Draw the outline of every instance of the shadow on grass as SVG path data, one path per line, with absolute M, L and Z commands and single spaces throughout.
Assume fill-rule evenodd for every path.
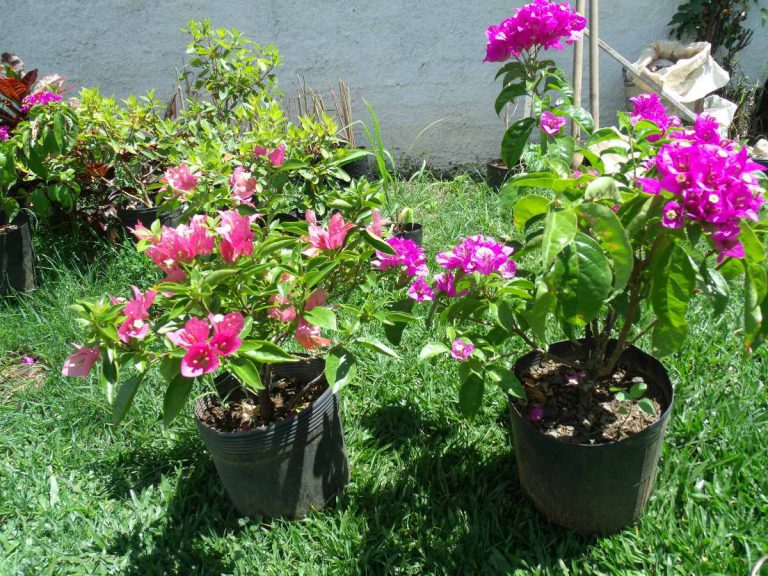
M 547 522 L 539 516 L 519 485 L 514 455 L 511 447 L 499 453 L 486 454 L 480 437 L 469 442 L 450 421 L 439 425 L 411 408 L 383 407 L 364 417 L 361 423 L 374 434 L 375 442 L 387 446 L 401 462 L 401 473 L 382 481 L 362 483 L 349 501 L 349 506 L 367 517 L 367 530 L 358 548 L 360 573 L 380 574 L 391 573 L 397 569 L 444 573 L 504 574 L 516 569 L 557 568 L 582 555 L 597 539 L 593 537 L 581 537 Z M 499 415 L 499 423 L 506 417 Z
M 149 523 L 137 522 L 131 530 L 120 535 L 113 544 L 110 553 L 128 559 L 126 573 L 139 575 L 176 573 L 188 575 L 232 573 L 234 569 L 233 561 L 220 555 L 209 541 L 230 534 L 235 534 L 241 529 L 237 514 L 228 500 L 212 462 L 204 453 L 199 443 L 188 440 L 169 451 L 140 449 L 124 453 L 118 460 L 132 475 L 138 473 L 139 482 L 128 483 L 124 475 L 114 474 L 110 492 L 116 495 L 128 495 L 130 490 L 136 493 L 161 483 L 163 477 L 173 476 L 176 469 L 180 469 L 176 483 L 176 488 L 165 511 L 156 519 Z M 121 468 L 113 466 L 113 471 Z

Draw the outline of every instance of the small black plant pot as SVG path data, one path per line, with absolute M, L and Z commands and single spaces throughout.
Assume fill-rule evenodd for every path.
M 36 285 L 34 270 L 34 252 L 29 224 L 25 216 L 21 215 L 14 220 L 13 224 L 6 224 L 0 221 L 0 295 L 5 295 L 14 291 L 21 291 L 33 289 Z
M 658 420 L 637 434 L 615 442 L 593 445 L 568 443 L 546 435 L 536 428 L 519 412 L 511 398 L 509 402 L 517 466 L 522 487 L 540 513 L 550 522 L 583 534 L 610 534 L 636 522 L 642 515 L 652 491 L 664 437 L 674 400 L 674 390 L 664 367 L 658 360 L 634 347 L 630 347 L 621 355 L 620 362 L 659 385 L 666 400 L 666 409 Z M 575 357 L 575 346 L 569 340 L 550 345 L 550 351 L 560 357 Z M 536 351 L 517 359 L 514 370 L 518 376 L 541 358 Z
M 349 475 L 347 455 L 337 395 L 327 388 L 310 406 L 288 419 L 245 432 L 225 433 L 213 429 L 202 422 L 201 418 L 210 407 L 211 396 L 200 398 L 195 405 L 196 421 L 203 440 L 213 458 L 217 471 L 234 506 L 242 514 L 249 516 L 304 518 L 311 509 L 322 509 L 348 483 Z M 325 362 L 319 359 L 272 366 L 273 378 L 293 377 L 306 384 L 323 373 Z M 225 395 L 241 385 L 230 374 L 224 374 L 215 380 L 220 394 Z
M 510 176 L 510 171 L 501 160 L 488 161 L 487 166 L 486 181 L 489 187 L 495 190 L 500 189 Z
M 405 223 L 396 225 L 393 233 L 395 237 L 411 240 L 418 245 L 421 246 L 423 242 L 423 226 L 419 223 Z
M 376 180 L 378 178 L 374 169 L 372 156 L 366 155 L 342 166 L 342 169 L 354 180 L 358 180 L 364 177 L 370 181 Z M 361 146 L 354 150 L 365 150 Z
M 159 209 L 155 207 L 140 206 L 135 208 L 117 208 L 117 216 L 125 231 L 130 233 L 130 229 L 134 228 L 139 221 L 145 228 L 150 228 L 153 222 L 159 218 L 162 224 L 168 226 L 176 226 L 179 222 L 181 214 L 180 211 L 176 210 L 169 212 L 159 213 Z

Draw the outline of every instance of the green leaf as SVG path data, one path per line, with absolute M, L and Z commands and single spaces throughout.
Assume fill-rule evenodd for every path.
M 652 402 L 649 398 L 641 398 L 637 403 L 638 407 L 649 415 L 654 416 L 656 415 L 656 411 L 654 406 Z
M 335 312 L 329 308 L 322 306 L 318 306 L 306 311 L 303 314 L 304 319 L 311 324 L 329 330 L 335 331 L 337 328 L 337 321 Z
M 115 426 L 119 424 L 124 418 L 132 404 L 142 379 L 143 374 L 135 374 L 127 379 L 120 388 L 112 406 L 112 421 Z
M 329 385 L 335 393 L 350 382 L 356 373 L 357 367 L 355 357 L 344 348 L 340 347 L 333 350 L 327 355 L 324 373 Z
M 356 341 L 362 345 L 376 352 L 389 356 L 393 358 L 400 358 L 396 351 L 391 348 L 383 343 L 375 339 L 369 338 L 358 338 Z
M 375 249 L 385 254 L 394 255 L 395 251 L 386 241 L 367 230 L 361 230 L 361 234 L 364 240 Z
M 728 284 L 724 277 L 717 270 L 708 268 L 705 260 L 699 270 L 701 276 L 703 280 L 702 289 L 704 293 L 712 298 L 713 308 L 713 312 L 715 316 L 720 316 L 725 310 L 730 298 L 730 289 Z
M 495 109 L 498 116 L 507 104 L 514 101 L 516 98 L 527 95 L 527 90 L 524 82 L 522 83 L 507 85 L 500 93 L 495 102 Z
M 518 164 L 536 122 L 534 118 L 524 118 L 512 124 L 507 130 L 504 135 L 502 143 L 502 158 L 509 169 L 514 169 Z
M 573 240 L 559 255 L 555 263 L 554 276 L 554 285 L 557 291 L 557 307 L 563 321 L 570 324 L 584 325 L 596 318 L 611 292 L 613 277 L 609 263 L 600 246 L 595 240 L 583 233 L 577 232 Z
M 214 287 L 231 277 L 237 274 L 240 271 L 237 269 L 222 269 L 218 270 L 215 270 L 205 276 L 202 282 L 202 286 Z
M 696 285 L 695 271 L 685 250 L 675 243 L 671 243 L 654 257 L 651 271 L 652 279 L 650 296 L 652 308 L 657 317 L 652 336 L 654 349 L 661 357 L 670 354 L 679 349 L 687 337 L 688 329 L 686 317 L 690 300 Z
M 494 366 L 487 369 L 486 373 L 491 381 L 497 385 L 505 392 L 515 397 L 522 399 L 526 397 L 522 384 L 513 371 L 505 367 L 499 366 Z
M 445 344 L 436 342 L 432 342 L 425 345 L 422 349 L 419 355 L 419 360 L 422 361 L 437 355 L 448 353 L 450 350 Z
M 115 356 L 115 351 L 112 349 L 108 349 L 106 354 L 104 354 L 102 362 L 102 370 L 101 374 L 106 386 L 107 397 L 109 402 L 112 402 L 113 398 L 112 394 L 119 381 L 119 368 Z
M 179 413 L 186 403 L 191 392 L 194 381 L 193 379 L 184 377 L 179 374 L 169 383 L 163 401 L 163 421 L 166 426 L 170 424 Z
M 237 377 L 241 383 L 250 389 L 256 392 L 263 388 L 259 367 L 246 357 L 239 357 L 229 361 L 228 367 Z
M 250 340 L 243 343 L 237 355 L 243 355 L 257 363 L 264 364 L 275 364 L 299 361 L 299 358 L 291 354 L 275 344 L 271 342 L 262 340 Z
M 394 319 L 390 322 L 384 324 L 384 331 L 388 341 L 392 344 L 396 346 L 400 344 L 404 330 L 409 322 L 414 320 L 411 316 L 408 321 L 398 321 Z M 414 306 L 415 302 L 411 299 L 407 298 L 392 305 L 392 310 L 396 313 L 410 313 Z M 386 319 L 391 319 L 391 313 L 386 313 Z
M 646 392 L 648 387 L 645 382 L 640 382 L 632 385 L 629 392 L 630 396 L 635 400 L 642 398 Z
M 598 201 L 606 199 L 621 202 L 622 198 L 616 182 L 613 178 L 606 176 L 601 176 L 589 183 L 584 194 L 584 199 L 592 201 Z
M 762 305 L 768 293 L 768 280 L 765 270 L 757 264 L 751 263 L 747 263 L 746 268 L 744 291 L 745 292 L 744 309 L 744 346 L 747 351 L 752 349 L 756 338 L 761 331 L 762 323 L 766 320 L 763 316 L 763 312 Z
M 529 187 L 542 188 L 558 192 L 566 190 L 575 186 L 575 181 L 568 178 L 562 178 L 557 175 L 550 172 L 533 172 L 510 176 L 504 187 L 510 189 L 514 188 Z
M 572 242 L 577 231 L 577 218 L 575 213 L 571 210 L 549 210 L 546 215 L 544 232 L 542 240 L 542 266 L 546 269 L 554 258 L 569 244 Z
M 546 321 L 548 314 L 553 311 L 556 303 L 555 295 L 549 288 L 545 282 L 541 281 L 537 285 L 535 295 L 532 301 L 529 309 L 525 312 L 524 317 L 540 342 L 546 342 Z
M 765 259 L 765 247 L 755 233 L 750 225 L 746 222 L 742 222 L 739 238 L 744 247 L 746 264 L 757 264 L 762 263 Z
M 662 197 L 656 196 L 649 197 L 644 194 L 639 194 L 622 205 L 619 210 L 618 216 L 630 239 L 635 239 L 645 226 L 658 203 L 657 199 Z
M 316 286 L 339 265 L 340 261 L 334 261 L 317 270 L 312 271 L 305 274 L 305 286 L 310 290 Z
M 561 106 L 560 108 L 565 114 L 572 119 L 588 134 L 592 133 L 593 129 L 593 119 L 590 113 L 583 108 L 572 105 Z
M 592 230 L 602 249 L 608 253 L 614 273 L 613 294 L 616 295 L 624 290 L 631 275 L 634 264 L 634 254 L 628 235 L 613 210 L 604 205 L 592 203 L 584 203 L 579 206 L 580 213 Z
M 522 231 L 528 222 L 533 218 L 547 213 L 548 208 L 550 204 L 550 200 L 545 197 L 537 195 L 528 195 L 520 199 L 516 204 L 514 210 L 514 223 L 518 230 Z
M 171 357 L 167 357 L 161 361 L 159 370 L 164 379 L 169 383 L 180 374 L 180 368 L 181 358 Z
M 459 391 L 459 405 L 462 415 L 468 419 L 472 419 L 477 413 L 481 407 L 484 391 L 484 382 L 482 378 L 474 373 L 470 373 L 468 377 L 461 383 Z

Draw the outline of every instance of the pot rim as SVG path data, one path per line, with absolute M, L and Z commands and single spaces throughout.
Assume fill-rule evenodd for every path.
M 631 349 L 656 361 L 663 369 L 667 379 L 657 384 L 667 389 L 669 400 L 666 408 L 659 416 L 655 422 L 633 435 L 622 439 L 596 444 L 587 444 L 579 442 L 569 442 L 555 438 L 542 432 L 539 428 L 533 426 L 528 419 L 518 409 L 511 394 L 507 394 L 508 403 L 513 412 L 525 426 L 543 438 L 545 442 L 572 446 L 576 448 L 596 449 L 615 446 L 634 441 L 638 438 L 650 433 L 665 425 L 668 420 L 675 402 L 675 387 L 668 375 L 667 370 L 658 358 L 630 344 L 622 355 Z M 529 355 L 538 353 L 534 349 L 516 359 L 518 361 Z M 569 340 L 552 343 L 555 344 L 569 342 Z

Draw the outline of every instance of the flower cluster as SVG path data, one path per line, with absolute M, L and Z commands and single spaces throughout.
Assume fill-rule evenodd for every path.
M 220 225 L 214 229 L 220 236 L 219 248 L 223 261 L 230 263 L 235 262 L 241 255 L 253 255 L 254 234 L 251 225 L 260 215 L 242 215 L 233 210 L 220 211 L 221 220 Z
M 309 235 L 305 240 L 309 242 L 311 246 L 304 251 L 304 255 L 313 256 L 322 251 L 336 250 L 342 247 L 349 231 L 356 226 L 351 222 L 345 222 L 340 212 L 334 213 L 329 222 L 327 230 L 318 224 L 314 211 L 308 210 L 305 215 L 306 220 L 309 225 Z
M 230 179 L 231 190 L 233 198 L 239 203 L 250 204 L 254 193 L 261 192 L 261 187 L 255 177 L 252 177 L 252 173 L 246 170 L 241 166 L 237 166 L 234 170 Z
M 514 251 L 512 247 L 497 243 L 493 238 L 480 235 L 475 235 L 466 238 L 449 252 L 439 253 L 436 258 L 438 264 L 449 270 L 461 269 L 466 274 L 478 273 L 485 276 L 495 273 L 499 274 L 504 278 L 510 278 L 514 277 L 516 270 L 515 262 L 509 259 Z
M 297 326 L 294 335 L 297 342 L 307 350 L 315 350 L 329 345 L 331 341 L 321 336 L 321 329 L 307 321 L 304 317 L 297 314 L 296 308 L 289 298 L 278 294 L 269 299 L 276 305 L 268 309 L 268 316 L 283 323 L 290 323 L 298 318 Z M 327 293 L 321 289 L 317 289 L 309 296 L 304 304 L 303 311 L 306 312 L 318 306 L 323 306 L 327 299 Z M 287 282 L 294 278 L 288 274 L 283 274 L 280 281 Z
M 253 150 L 253 155 L 255 159 L 263 156 L 266 156 L 272 165 L 276 167 L 280 167 L 284 164 L 285 158 L 285 151 L 286 149 L 285 144 L 281 144 L 276 148 L 270 151 L 266 148 L 257 145 Z
M 669 115 L 659 96 L 653 92 L 649 94 L 641 94 L 635 97 L 630 98 L 633 108 L 630 119 L 633 126 L 642 120 L 646 120 L 652 122 L 661 130 L 664 135 L 670 127 L 676 127 L 682 125 L 679 117 L 673 115 Z M 652 142 L 659 140 L 663 135 L 658 134 L 653 134 L 646 139 Z
M 148 290 L 144 295 L 136 286 L 132 286 L 134 297 L 126 305 L 123 311 L 125 315 L 125 319 L 118 329 L 117 333 L 120 340 L 125 343 L 129 343 L 133 340 L 143 340 L 147 335 L 151 326 L 147 321 L 149 315 L 148 311 L 153 302 L 156 295 L 156 291 Z
M 4 126 L 0 126 L 0 142 L 4 142 L 9 140 L 10 136 L 8 127 Z
M 52 103 L 62 101 L 62 96 L 54 92 L 47 91 L 43 91 L 25 97 L 22 101 L 22 105 L 20 109 L 23 112 L 27 112 L 33 107 L 40 105 L 47 105 Z
M 185 324 L 184 328 L 167 334 L 168 340 L 175 345 L 187 350 L 181 362 L 181 375 L 187 378 L 195 378 L 214 371 L 220 366 L 219 356 L 228 356 L 233 354 L 243 345 L 239 335 L 243 328 L 244 322 L 243 316 L 238 311 L 225 315 L 209 315 L 208 320 L 191 317 Z
M 176 280 L 182 272 L 179 264 L 191 262 L 196 257 L 209 255 L 214 248 L 215 238 L 211 235 L 207 226 L 206 217 L 202 215 L 197 215 L 192 218 L 190 225 L 180 225 L 175 228 L 163 226 L 161 234 L 157 236 L 139 222 L 132 231 L 139 240 L 147 240 L 152 244 L 146 251 L 147 256 L 161 269 Z
M 394 251 L 394 255 L 386 254 L 380 251 L 376 250 L 376 259 L 372 261 L 372 267 L 383 271 L 394 268 L 401 267 L 408 276 L 425 276 L 429 273 L 426 264 L 426 258 L 423 249 L 412 240 L 404 238 L 392 237 L 386 240 Z
M 662 145 L 657 154 L 650 162 L 655 177 L 639 178 L 639 182 L 646 193 L 657 194 L 666 191 L 674 195 L 675 199 L 668 202 L 664 206 L 662 224 L 668 228 L 681 228 L 685 223 L 686 219 L 702 223 L 718 252 L 719 262 L 726 257 L 744 258 L 744 248 L 739 238 L 741 220 L 757 220 L 761 205 L 766 202 L 756 172 L 764 168 L 751 161 L 745 147 L 738 147 L 731 141 L 719 138 L 716 121 L 702 114 L 697 119 L 693 129 L 674 133 L 671 141 Z
M 186 164 L 181 164 L 180 166 L 166 170 L 162 180 L 171 187 L 172 192 L 176 195 L 189 193 L 197 187 L 198 183 L 198 174 L 192 172 Z
M 582 31 L 586 26 L 586 19 L 572 10 L 568 2 L 555 3 L 548 0 L 536 0 L 518 9 L 512 17 L 504 20 L 497 26 L 490 26 L 487 30 L 486 62 L 502 62 L 511 57 L 517 58 L 525 51 L 541 48 L 546 49 L 563 49 L 561 41 L 564 37 L 569 45 L 582 38 Z

